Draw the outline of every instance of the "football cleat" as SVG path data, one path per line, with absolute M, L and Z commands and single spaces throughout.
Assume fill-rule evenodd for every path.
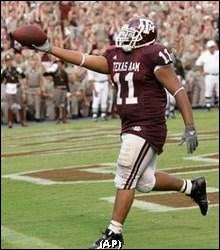
M 107 228 L 106 230 L 100 238 L 94 243 L 93 244 L 91 248 L 88 249 L 103 249 L 107 248 L 112 249 L 121 249 L 124 243 L 122 234 L 116 234 L 112 231 Z
M 205 216 L 207 214 L 208 210 L 208 201 L 206 187 L 206 181 L 204 177 L 198 177 L 198 178 L 191 180 L 192 184 L 192 188 L 191 193 L 189 196 L 199 205 L 201 213 Z

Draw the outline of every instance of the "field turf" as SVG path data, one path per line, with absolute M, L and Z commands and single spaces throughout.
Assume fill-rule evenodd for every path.
M 2 217 L 1 226 L 1 249 L 88 249 L 94 240 L 98 238 L 111 219 L 112 207 L 111 199 L 114 195 L 115 190 L 112 177 L 103 182 L 99 169 L 104 173 L 108 169 L 107 175 L 114 172 L 120 145 L 120 121 L 116 119 L 105 121 L 94 122 L 89 119 L 83 120 L 73 120 L 66 124 L 57 125 L 53 122 L 37 123 L 30 123 L 29 127 L 25 128 L 15 125 L 12 130 L 2 125 L 1 178 L 1 213 Z M 215 193 L 216 197 L 211 200 L 208 216 L 202 216 L 197 206 L 182 207 L 178 209 L 155 211 L 149 209 L 147 202 L 143 201 L 144 207 L 133 206 L 125 223 L 124 230 L 125 249 L 219 249 L 219 235 L 218 228 L 219 222 L 218 189 L 218 109 L 210 112 L 204 111 L 194 111 L 195 120 L 199 139 L 199 147 L 193 155 L 186 154 L 186 145 L 178 146 L 178 142 L 184 129 L 180 114 L 177 114 L 177 118 L 168 120 L 168 138 L 163 153 L 158 158 L 158 169 L 164 170 L 169 169 L 174 169 L 174 175 L 177 168 L 189 168 L 177 174 L 179 177 L 192 178 L 199 176 L 205 176 L 208 182 L 209 191 Z M 29 175 L 44 170 L 50 170 L 48 178 L 39 179 Z M 55 178 L 52 174 L 54 169 L 64 170 L 68 169 L 72 170 L 61 179 L 59 175 Z M 91 174 L 97 179 L 85 180 L 89 168 L 98 171 Z M 78 172 L 85 174 L 78 179 Z M 86 171 L 82 172 L 79 168 L 86 168 Z M 143 194 L 137 193 L 137 198 Z M 207 166 L 214 166 L 211 170 Z M 154 194 L 144 194 L 149 196 Z M 202 169 L 198 170 L 199 165 Z

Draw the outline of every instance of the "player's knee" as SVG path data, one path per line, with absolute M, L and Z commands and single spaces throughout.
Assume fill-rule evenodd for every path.
M 142 182 L 137 184 L 136 188 L 139 192 L 143 192 L 146 193 L 151 192 L 155 185 L 156 179 L 154 175 L 152 175 L 146 182 Z
M 140 192 L 146 193 L 151 192 L 154 186 L 155 185 L 148 183 L 150 184 L 137 185 L 136 189 Z

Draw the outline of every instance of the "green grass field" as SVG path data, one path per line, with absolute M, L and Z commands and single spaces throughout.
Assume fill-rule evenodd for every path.
M 108 224 L 112 214 L 112 204 L 102 198 L 114 196 L 115 188 L 112 180 L 106 182 L 90 181 L 45 184 L 32 182 L 27 179 L 17 179 L 12 176 L 22 176 L 21 172 L 55 169 L 76 168 L 86 165 L 112 164 L 116 162 L 120 146 L 120 120 L 115 120 L 93 122 L 89 120 L 77 120 L 71 121 L 67 124 L 58 125 L 54 123 L 30 124 L 26 129 L 16 125 L 12 130 L 2 126 L 2 179 L 1 183 L 2 191 L 1 210 L 2 220 L 1 228 L 2 234 L 1 241 L 2 249 L 88 249 L 93 241 L 97 239 Z M 209 212 L 207 216 L 202 216 L 197 207 L 185 209 L 158 212 L 132 207 L 124 227 L 125 249 L 134 248 L 141 249 L 219 249 L 218 227 L 219 221 L 218 204 L 209 206 Z M 203 155 L 214 154 L 218 155 L 218 110 L 204 111 L 195 111 L 194 115 L 198 132 L 199 146 L 196 152 L 192 155 L 187 155 L 185 144 L 178 147 L 177 142 L 165 144 L 164 153 L 158 157 L 158 169 L 190 167 L 194 167 L 195 171 L 179 173 L 178 176 L 186 178 L 192 178 L 202 175 L 206 177 L 209 189 L 218 189 L 218 168 L 210 170 L 205 169 L 205 165 L 218 165 L 217 160 Z M 184 127 L 179 113 L 176 119 L 168 120 L 168 138 L 180 139 Z M 206 157 L 201 159 L 186 159 L 191 156 Z M 204 166 L 204 170 L 196 171 L 196 166 Z

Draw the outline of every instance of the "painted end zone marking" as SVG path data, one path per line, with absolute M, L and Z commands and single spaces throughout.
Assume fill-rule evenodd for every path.
M 2 178 L 6 178 L 19 181 L 23 181 L 28 182 L 33 184 L 44 185 L 70 184 L 85 184 L 94 183 L 113 182 L 114 176 L 115 171 L 112 166 L 107 167 L 103 166 L 104 167 L 84 168 L 80 169 L 80 173 L 81 177 L 84 177 L 89 174 L 92 177 L 87 176 L 84 180 L 80 180 L 80 178 L 77 180 L 76 176 L 77 172 L 69 172 L 75 178 L 71 179 L 71 176 L 67 177 L 70 179 L 56 179 L 53 180 L 49 179 L 49 175 L 47 178 L 41 178 L 34 174 L 41 173 L 41 170 L 35 171 L 31 171 L 15 173 L 16 174 L 3 175 Z M 191 171 L 188 169 L 193 169 L 187 167 L 183 168 L 171 169 L 162 169 L 165 171 L 172 175 L 172 174 L 176 175 L 197 173 L 214 172 L 218 171 L 217 166 L 204 165 L 200 166 L 194 167 L 195 169 Z M 42 173 L 51 171 L 57 171 L 57 169 L 52 169 L 48 170 L 42 170 Z M 65 171 L 70 168 L 59 169 L 59 172 Z M 97 174 L 96 178 L 93 177 Z M 75 170 L 79 171 L 79 169 Z M 74 167 L 73 170 L 74 171 Z
M 116 169 L 116 163 L 107 163 L 103 164 L 97 163 L 99 164 L 93 164 L 81 166 L 76 166 L 54 169 L 46 169 L 24 172 L 14 173 L 16 174 L 3 175 L 2 178 L 9 178 L 13 180 L 24 181 L 35 184 L 44 185 L 69 184 L 80 184 L 84 183 L 87 184 L 92 183 L 113 182 L 114 176 Z M 210 153 L 212 154 L 207 154 L 190 157 L 187 157 L 184 159 L 198 161 L 203 161 L 211 163 L 215 163 L 215 165 L 211 165 L 203 164 L 199 166 L 188 166 L 173 168 L 167 168 L 162 170 L 168 173 L 177 175 L 197 173 L 214 172 L 219 170 L 217 165 L 218 161 L 218 153 Z

